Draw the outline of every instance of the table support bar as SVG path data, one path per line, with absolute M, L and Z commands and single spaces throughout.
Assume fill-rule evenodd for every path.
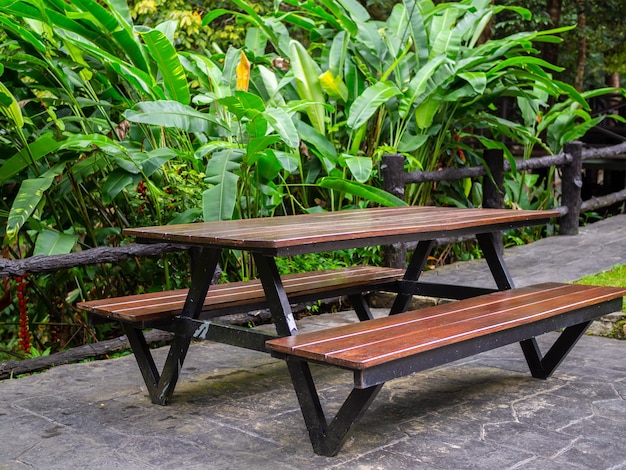
M 435 240 L 424 240 L 419 242 L 412 256 L 406 271 L 404 278 L 405 281 L 417 281 L 425 266 L 428 258 L 435 244 Z M 412 296 L 411 294 L 402 293 L 397 295 L 390 311 L 390 315 L 404 312 L 407 308 Z

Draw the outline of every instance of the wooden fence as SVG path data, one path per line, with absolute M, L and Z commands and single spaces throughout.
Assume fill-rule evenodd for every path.
M 556 209 L 560 212 L 559 227 L 559 234 L 575 234 L 578 230 L 579 216 L 581 212 L 591 211 L 626 200 L 626 189 L 604 196 L 581 202 L 582 174 L 583 160 L 611 158 L 626 153 L 626 143 L 604 148 L 583 150 L 582 143 L 575 142 L 566 145 L 565 151 L 561 154 L 529 159 L 517 163 L 517 171 L 525 171 L 558 166 L 562 168 L 562 191 L 561 206 Z M 122 247 L 99 247 L 65 255 L 39 256 L 18 260 L 0 259 L 0 277 L 15 276 L 31 273 L 49 272 L 84 265 L 117 262 L 133 257 L 153 256 L 172 251 L 183 250 L 183 246 L 164 244 L 143 245 L 130 244 Z M 404 196 L 405 185 L 425 182 L 448 181 L 486 176 L 485 167 L 451 168 L 433 172 L 404 172 L 404 156 L 390 154 L 383 156 L 382 172 L 385 190 L 401 198 Z M 483 191 L 483 207 L 502 207 L 504 173 L 510 171 L 510 166 L 499 151 L 485 151 L 485 157 L 497 186 L 488 178 L 484 178 Z
M 559 235 L 569 235 L 578 233 L 579 218 L 581 213 L 595 210 L 626 200 L 626 189 L 600 197 L 594 197 L 585 201 L 581 200 L 583 161 L 593 159 L 608 159 L 617 157 L 626 153 L 626 142 L 614 146 L 594 149 L 583 149 L 583 143 L 573 142 L 565 145 L 564 152 L 559 154 L 522 160 L 516 163 L 517 171 L 537 170 L 556 166 L 561 168 L 561 206 L 554 208 L 560 212 L 559 225 Z M 403 199 L 405 185 L 427 182 L 449 181 L 467 178 L 484 177 L 488 173 L 483 166 L 461 168 L 451 168 L 429 172 L 422 171 L 406 172 L 404 168 L 404 157 L 396 154 L 384 155 L 381 169 L 385 190 Z M 493 182 L 488 177 L 483 180 L 483 207 L 498 208 L 503 207 L 503 190 L 504 174 L 511 171 L 509 162 L 504 159 L 501 151 L 486 150 L 484 157 L 493 177 Z
M 554 208 L 560 213 L 558 235 L 574 235 L 578 233 L 579 219 L 581 213 L 592 211 L 626 200 L 626 188 L 601 197 L 594 197 L 585 201 L 581 200 L 583 160 L 616 158 L 626 153 L 626 142 L 614 146 L 594 149 L 583 149 L 583 143 L 573 142 L 566 145 L 561 154 L 533 158 L 516 162 L 517 171 L 531 171 L 556 166 L 561 168 L 561 206 Z M 448 181 L 486 176 L 487 172 L 484 166 L 457 168 L 450 168 L 429 172 L 421 171 L 405 172 L 404 167 L 404 156 L 395 154 L 383 155 L 381 170 L 385 190 L 403 199 L 406 185 L 430 182 Z M 484 154 L 484 159 L 493 177 L 493 181 L 489 178 L 483 179 L 483 197 L 482 206 L 490 208 L 502 208 L 504 200 L 504 174 L 511 171 L 510 163 L 504 159 L 502 151 L 496 150 L 487 150 Z M 401 244 L 385 247 L 385 265 L 392 267 L 404 267 L 406 263 L 406 250 L 412 248 Z M 461 240 L 439 240 L 438 244 L 449 244 Z
M 37 273 L 50 272 L 80 266 L 93 265 L 101 263 L 113 263 L 136 257 L 154 256 L 174 251 L 178 251 L 188 248 L 183 246 L 162 243 L 148 244 L 133 244 L 116 247 L 99 247 L 62 255 L 38 256 L 15 260 L 0 258 L 0 277 L 19 276 L 28 273 Z

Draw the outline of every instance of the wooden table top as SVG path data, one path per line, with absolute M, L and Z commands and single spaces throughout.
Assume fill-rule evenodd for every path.
M 551 218 L 560 216 L 557 211 L 545 211 L 473 208 L 469 209 L 427 206 L 407 206 L 388 208 L 373 208 L 299 215 L 148 227 L 126 229 L 123 233 L 137 238 L 141 242 L 166 242 L 184 245 L 231 249 L 242 249 L 280 256 L 395 243 L 490 232 L 545 223 Z

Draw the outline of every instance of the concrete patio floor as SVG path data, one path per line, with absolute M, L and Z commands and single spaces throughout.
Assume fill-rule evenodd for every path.
M 337 457 L 328 458 L 314 455 L 284 362 L 263 354 L 205 341 L 191 346 L 172 404 L 166 407 L 151 404 L 133 357 L 55 367 L 44 373 L 0 382 L 0 469 L 171 469 L 336 469 L 626 469 L 626 342 L 595 336 L 584 336 L 552 377 L 546 381 L 531 378 L 518 345 L 511 345 L 386 384 Z M 571 281 L 626 261 L 626 214 L 586 227 L 574 237 L 552 237 L 529 245 L 505 250 L 505 259 L 518 286 L 545 281 Z M 329 368 L 315 368 L 323 403 L 331 415 L 349 392 L 351 375 Z M 489 282 L 481 260 L 447 266 L 425 275 L 446 282 L 471 279 L 478 285 Z M 356 319 L 346 312 L 309 317 L 300 323 L 303 331 Z M 539 338 L 542 346 L 554 340 L 556 333 Z M 156 350 L 157 360 L 164 360 L 167 347 Z

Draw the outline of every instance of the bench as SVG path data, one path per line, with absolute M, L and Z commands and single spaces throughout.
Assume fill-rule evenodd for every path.
M 363 291 L 392 289 L 395 281 L 402 279 L 405 270 L 385 267 L 354 266 L 343 268 L 285 275 L 282 280 L 285 291 L 293 303 L 329 298 L 341 295 L 348 296 L 354 304 L 360 319 L 370 319 L 371 314 L 362 310 L 363 304 L 357 299 Z M 131 324 L 138 328 L 158 327 L 160 322 L 171 319 L 181 314 L 189 289 L 174 290 L 81 302 L 76 305 L 91 314 L 108 320 Z M 248 281 L 212 285 L 206 295 L 200 319 L 205 319 L 267 307 L 265 293 L 260 281 L 257 279 Z
M 502 291 L 359 323 L 270 340 L 266 344 L 273 356 L 286 360 L 314 450 L 318 454 L 332 456 L 337 454 L 354 426 L 365 412 L 385 382 L 508 344 L 519 341 L 533 377 L 548 378 L 579 339 L 593 320 L 601 316 L 621 309 L 626 289 L 552 283 Z M 308 363 L 318 363 L 352 371 L 354 376 L 354 388 L 331 423 L 327 422 Z M 543 356 L 539 348 L 535 336 L 565 328 L 551 348 Z
M 191 338 L 210 340 L 265 352 L 265 340 L 275 336 L 253 329 L 240 327 L 216 321 L 216 317 L 269 307 L 262 284 L 259 280 L 212 285 L 206 295 L 199 318 L 195 319 L 180 316 L 189 290 L 185 289 L 81 302 L 76 305 L 91 315 L 109 321 L 120 321 L 129 341 L 152 402 L 163 405 L 167 404 L 173 393 Z M 363 294 L 369 291 L 384 291 L 397 292 L 397 283 L 403 276 L 406 270 L 384 267 L 355 266 L 337 269 L 287 275 L 282 277 L 282 284 L 290 302 L 295 303 L 314 301 L 340 296 L 347 296 L 359 319 L 368 320 L 373 318 Z M 160 373 L 155 363 L 143 332 L 147 327 L 175 333 L 168 357 Z

